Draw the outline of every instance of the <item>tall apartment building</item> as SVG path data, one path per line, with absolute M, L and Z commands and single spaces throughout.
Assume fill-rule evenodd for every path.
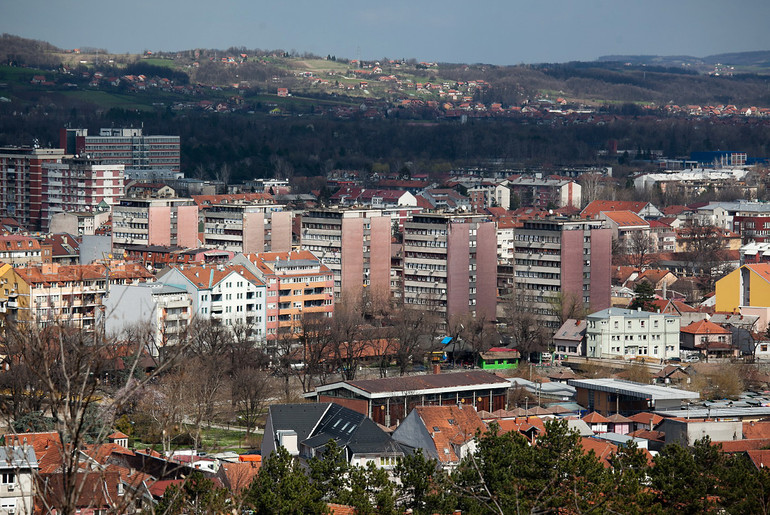
M 65 149 L 68 153 L 84 156 L 89 156 L 106 164 L 123 164 L 128 169 L 151 170 L 170 170 L 174 172 L 180 172 L 180 137 L 163 135 L 152 136 L 144 135 L 142 129 L 126 128 L 101 128 L 98 136 L 88 135 L 88 129 L 72 129 L 62 128 L 60 132 L 60 148 Z
M 71 212 L 101 212 L 110 210 L 124 194 L 124 166 L 119 164 L 102 164 L 97 160 L 82 158 L 64 158 L 60 162 L 43 164 L 41 219 L 40 226 L 46 232 L 49 228 L 51 219 L 55 214 Z
M 64 151 L 60 149 L 47 149 L 23 147 L 0 148 L 0 217 L 12 218 L 25 227 L 32 230 L 40 228 L 41 218 L 43 175 L 43 164 L 60 162 L 65 155 Z
M 336 299 L 346 298 L 359 299 L 366 287 L 372 296 L 390 297 L 391 233 L 391 218 L 379 210 L 341 209 L 313 209 L 303 215 L 301 223 L 301 244 L 303 248 L 312 251 L 334 274 L 334 291 Z
M 231 262 L 235 264 L 241 264 L 251 271 L 267 285 L 266 300 L 266 337 L 268 342 L 276 340 L 286 333 L 297 333 L 302 331 L 303 317 L 316 314 L 320 316 L 331 317 L 334 309 L 334 279 L 331 270 L 308 250 L 287 252 L 271 252 L 247 255 L 239 254 Z
M 472 313 L 492 321 L 496 318 L 497 288 L 497 241 L 495 223 L 483 216 L 470 216 L 439 214 L 421 214 L 404 223 L 403 250 L 403 296 L 405 304 L 413 307 L 434 310 L 447 320 L 452 317 Z
M 515 249 L 514 278 L 517 300 L 522 306 L 532 310 L 546 326 L 556 330 L 559 325 L 559 318 L 554 311 L 553 298 L 560 294 L 565 302 L 582 302 L 583 306 L 594 311 L 610 307 L 611 252 L 612 229 L 603 228 L 600 221 L 572 220 L 552 219 L 524 221 L 522 228 L 516 228 L 514 237 Z
M 221 249 L 237 253 L 288 252 L 292 250 L 292 228 L 293 212 L 284 210 L 284 206 L 273 204 L 254 205 L 250 203 L 219 203 L 201 208 L 204 238 L 203 244 L 205 247 Z
M 189 248 L 198 248 L 198 209 L 192 199 L 184 198 L 123 198 L 113 209 L 112 236 L 114 248 L 124 248 L 134 245 L 152 245 L 169 246 L 176 245 Z

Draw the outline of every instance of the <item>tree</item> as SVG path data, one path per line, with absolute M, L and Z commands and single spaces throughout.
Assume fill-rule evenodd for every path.
M 359 306 L 354 302 L 348 299 L 342 301 L 335 306 L 335 310 L 330 325 L 333 357 L 335 365 L 344 380 L 351 380 L 355 379 L 359 363 L 371 343 L 362 336 L 363 317 Z
M 411 309 L 402 303 L 393 310 L 388 320 L 389 329 L 386 333 L 390 342 L 389 349 L 390 357 L 395 360 L 400 375 L 404 375 L 412 363 L 420 363 L 430 348 L 440 323 L 438 316 L 432 311 L 420 309 Z
M 195 470 L 179 485 L 169 485 L 166 489 L 154 512 L 166 515 L 180 515 L 190 513 L 213 515 L 226 512 L 229 504 L 230 497 L 229 493 L 225 488 L 217 487 L 213 480 L 205 478 L 200 471 Z
M 588 310 L 586 309 L 582 298 L 578 295 L 574 293 L 561 291 L 547 298 L 553 310 L 559 318 L 559 324 L 561 325 L 569 319 L 582 320 L 588 314 Z
M 635 310 L 640 309 L 643 311 L 654 312 L 658 310 L 654 303 L 654 287 L 649 281 L 642 281 L 636 285 L 634 289 L 634 297 L 632 301 L 629 305 L 629 309 Z
M 529 361 L 530 353 L 546 351 L 549 334 L 547 329 L 538 318 L 535 313 L 535 308 L 532 302 L 527 301 L 517 289 L 509 298 L 504 301 L 503 307 L 506 324 L 506 332 L 512 340 L 515 347 L 520 353 L 522 360 Z
M 444 490 L 441 479 L 444 474 L 436 460 L 426 458 L 423 454 L 422 449 L 417 448 L 414 453 L 406 454 L 397 465 L 394 473 L 400 484 L 398 491 L 398 505 L 405 510 L 411 509 L 417 513 L 431 513 L 442 512 L 439 508 L 435 495 Z
M 244 508 L 251 508 L 258 515 L 284 514 L 324 514 L 326 508 L 322 492 L 311 482 L 303 467 L 295 460 L 291 456 L 285 448 L 280 447 L 264 461 L 259 474 L 252 483 L 244 498 Z
M 645 270 L 652 263 L 651 256 L 654 250 L 654 242 L 648 231 L 638 230 L 633 232 L 627 238 L 625 242 L 625 252 L 627 256 L 629 264 L 641 272 Z

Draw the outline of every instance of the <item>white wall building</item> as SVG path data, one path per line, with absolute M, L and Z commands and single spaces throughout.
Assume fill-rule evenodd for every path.
M 20 446 L 7 444 L 0 448 L 0 513 L 11 515 L 32 515 L 34 506 L 34 490 L 33 475 L 37 472 L 38 464 L 33 447 L 28 445 Z
M 678 316 L 674 315 L 616 308 L 609 308 L 587 316 L 587 356 L 597 358 L 613 358 L 622 359 L 626 358 L 647 357 L 655 359 L 663 359 L 679 356 L 679 337 L 680 321 Z

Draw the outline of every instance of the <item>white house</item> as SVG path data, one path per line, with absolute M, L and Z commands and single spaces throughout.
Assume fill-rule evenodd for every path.
M 25 444 L 20 446 L 16 445 L 0 447 L 0 514 L 29 515 L 33 513 L 34 484 L 33 477 L 39 467 L 33 447 Z
M 679 336 L 680 322 L 679 317 L 675 315 L 617 308 L 609 308 L 587 316 L 587 356 L 598 358 L 625 358 L 648 357 L 656 359 L 665 359 L 679 356 Z

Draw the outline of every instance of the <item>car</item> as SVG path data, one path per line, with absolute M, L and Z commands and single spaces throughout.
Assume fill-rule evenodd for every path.
M 694 354 L 686 357 L 685 362 L 693 363 L 694 362 L 699 362 L 701 358 L 700 359 L 700 355 Z
M 682 361 L 683 360 L 679 357 L 671 357 L 673 358 L 668 358 L 666 361 L 669 363 L 681 363 Z

